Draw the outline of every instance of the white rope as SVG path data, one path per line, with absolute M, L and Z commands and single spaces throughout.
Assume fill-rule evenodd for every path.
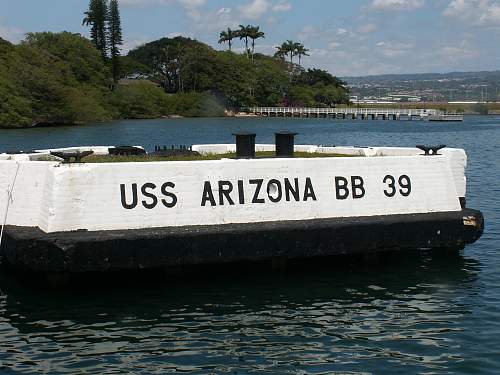
M 9 209 L 11 203 L 13 203 L 13 192 L 14 188 L 17 178 L 20 167 L 20 163 L 16 161 L 17 167 L 10 189 L 8 188 L 6 189 L 7 197 L 6 208 L 4 217 L 2 225 L 0 231 L 0 249 L 1 247 L 3 237 L 4 229 L 6 225 Z

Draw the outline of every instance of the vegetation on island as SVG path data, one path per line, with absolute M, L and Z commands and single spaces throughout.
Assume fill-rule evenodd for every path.
M 84 158 L 81 162 L 88 163 L 110 163 L 133 162 L 184 161 L 202 161 L 211 160 L 232 159 L 236 159 L 236 153 L 227 152 L 229 153 L 215 154 L 211 153 L 207 154 L 178 155 L 174 156 L 161 156 L 150 154 L 131 156 L 109 155 L 91 155 Z M 302 152 L 294 152 L 294 158 L 320 158 L 343 157 L 360 157 L 357 155 L 349 155 L 337 153 Z M 275 158 L 276 156 L 275 152 L 271 151 L 264 151 L 262 152 L 256 152 L 256 158 Z M 49 160 L 57 160 L 52 156 L 48 158 L 45 158 L 44 161 Z
M 220 33 L 219 43 L 227 43 L 228 51 L 218 51 L 199 41 L 181 36 L 156 40 L 133 49 L 125 56 L 120 56 L 123 39 L 118 0 L 90 0 L 89 7 L 84 15 L 83 24 L 90 27 L 90 40 L 78 34 L 67 32 L 53 33 L 49 32 L 29 33 L 22 42 L 16 45 L 0 39 L 0 127 L 28 127 L 43 124 L 70 124 L 128 118 L 152 118 L 175 115 L 186 116 L 222 116 L 229 111 L 236 112 L 248 106 L 312 106 L 327 107 L 348 102 L 348 93 L 342 81 L 325 71 L 317 69 L 304 69 L 301 64 L 308 51 L 300 42 L 288 41 L 279 46 L 274 56 L 268 56 L 254 51 L 258 40 L 266 36 L 259 26 L 243 25 L 237 30 L 228 29 Z M 236 39 L 245 46 L 243 53 L 234 52 Z

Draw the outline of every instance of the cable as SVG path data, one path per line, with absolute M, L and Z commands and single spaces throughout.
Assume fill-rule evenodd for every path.
M 20 167 L 20 165 L 19 161 L 16 161 L 17 167 L 12 183 L 9 191 L 9 188 L 6 189 L 7 197 L 7 201 L 5 213 L 2 225 L 0 231 L 0 248 L 1 250 L 2 241 L 3 237 L 4 229 L 6 225 L 10 204 L 13 203 L 13 192 L 14 188 L 17 178 Z

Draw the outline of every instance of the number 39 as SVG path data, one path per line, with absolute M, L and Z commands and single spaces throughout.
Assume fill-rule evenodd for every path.
M 407 175 L 403 175 L 398 178 L 399 192 L 403 197 L 408 197 L 411 192 L 411 180 Z M 388 187 L 384 190 L 384 194 L 388 197 L 393 197 L 397 194 L 396 179 L 391 175 L 386 175 L 383 181 Z

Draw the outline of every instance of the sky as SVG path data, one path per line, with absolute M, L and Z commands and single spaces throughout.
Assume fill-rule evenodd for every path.
M 304 66 L 325 69 L 338 76 L 359 76 L 377 74 L 496 70 L 500 68 L 500 0 L 210 0 L 120 0 L 124 39 L 123 52 L 160 37 L 181 35 L 201 40 L 216 49 L 228 48 L 218 43 L 220 31 L 228 27 L 235 28 L 240 24 L 259 25 L 266 34 L 265 38 L 257 41 L 256 51 L 273 55 L 276 46 L 288 39 L 301 42 L 310 50 L 310 56 L 303 59 Z M 88 0 L 0 0 L 0 37 L 18 43 L 28 31 L 70 31 L 89 36 L 89 30 L 81 25 L 84 11 L 88 8 Z M 234 41 L 236 50 L 242 50 L 243 42 Z

